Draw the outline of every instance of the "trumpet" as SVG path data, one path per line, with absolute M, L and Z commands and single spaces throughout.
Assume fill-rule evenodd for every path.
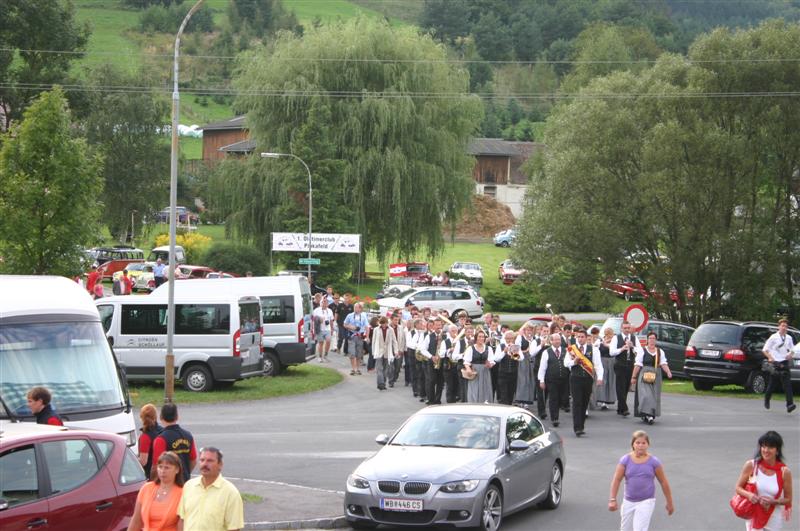
M 416 361 L 421 362 L 425 361 L 426 358 L 422 355 L 420 350 L 416 348 L 415 353 L 415 357 Z
M 508 348 L 510 358 L 514 360 L 514 361 L 518 361 L 521 359 L 521 355 L 520 348 L 519 346 L 514 344 L 515 345 L 509 345 Z
M 438 355 L 434 355 L 433 358 L 433 367 L 435 370 L 439 370 L 441 366 L 442 362 L 442 360 Z

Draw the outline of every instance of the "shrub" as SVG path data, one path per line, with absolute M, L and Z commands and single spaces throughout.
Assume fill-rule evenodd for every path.
M 219 242 L 210 246 L 204 255 L 203 264 L 218 270 L 243 275 L 250 271 L 256 276 L 269 275 L 269 266 L 267 258 L 253 245 L 231 242 Z
M 514 312 L 529 312 L 540 311 L 543 307 L 538 289 L 532 284 L 521 281 L 518 281 L 509 286 L 503 286 L 495 288 L 484 288 L 481 293 L 485 300 L 488 310 L 495 312 L 499 311 Z
M 194 232 L 190 232 L 176 235 L 176 245 L 182 246 L 186 254 L 187 263 L 192 264 L 199 264 L 211 243 L 213 238 Z M 169 245 L 169 234 L 160 234 L 156 236 L 155 243 L 155 247 Z

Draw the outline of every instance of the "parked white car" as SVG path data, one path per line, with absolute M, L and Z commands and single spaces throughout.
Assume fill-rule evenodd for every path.
M 454 262 L 450 269 L 450 276 L 454 278 L 462 277 L 472 283 L 483 285 L 483 274 L 480 264 L 472 262 Z
M 405 308 L 406 301 L 410 301 L 420 309 L 427 307 L 435 310 L 446 309 L 450 315 L 462 310 L 466 311 L 470 317 L 480 317 L 483 312 L 483 300 L 470 289 L 434 286 L 409 289 L 393 297 L 382 298 L 375 301 L 379 304 L 381 315 L 385 315 L 389 310 Z

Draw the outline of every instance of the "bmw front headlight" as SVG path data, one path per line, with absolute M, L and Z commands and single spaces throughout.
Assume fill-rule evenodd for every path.
M 470 492 L 476 489 L 479 483 L 479 480 L 464 480 L 447 483 L 443 485 L 439 490 L 446 493 L 459 493 Z
M 369 482 L 365 479 L 361 477 L 352 474 L 348 476 L 347 482 L 348 486 L 359 489 L 369 489 Z

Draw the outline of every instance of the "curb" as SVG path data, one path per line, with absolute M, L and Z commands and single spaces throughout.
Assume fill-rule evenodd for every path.
M 315 519 L 282 521 L 270 522 L 255 522 L 245 523 L 245 529 L 262 530 L 282 530 L 305 529 L 339 529 L 348 527 L 347 519 L 343 516 L 333 517 Z

